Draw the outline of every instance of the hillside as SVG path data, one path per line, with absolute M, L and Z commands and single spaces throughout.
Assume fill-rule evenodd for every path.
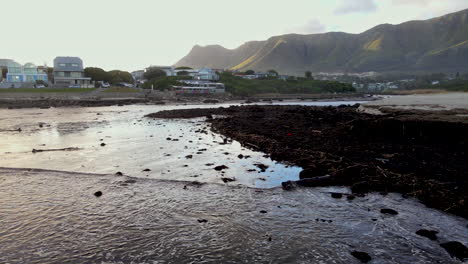
M 179 66 L 188 66 L 196 68 L 205 66 L 215 68 L 242 70 L 252 69 L 259 71 L 274 69 L 285 74 L 302 74 L 307 70 L 318 72 L 361 72 L 376 71 L 380 72 L 401 71 L 468 71 L 468 9 L 425 21 L 412 21 L 396 25 L 382 24 L 360 34 L 351 34 L 339 32 L 333 32 L 321 34 L 304 35 L 292 34 L 272 37 L 265 41 L 248 42 L 235 49 L 230 50 L 218 45 L 206 46 L 195 46 L 188 55 L 174 65 Z

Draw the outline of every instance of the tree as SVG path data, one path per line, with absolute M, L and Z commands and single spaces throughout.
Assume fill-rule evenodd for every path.
M 101 81 L 110 82 L 110 76 L 107 72 L 100 68 L 92 67 L 87 67 L 89 68 L 85 68 L 84 71 L 85 77 L 89 77 L 90 78 L 94 81 Z
M 312 72 L 310 71 L 306 71 L 305 74 L 306 79 L 312 79 L 313 81 Z
M 185 66 L 181 66 L 181 67 L 174 68 L 177 70 L 192 70 L 193 68 Z
M 0 77 L 2 77 L 6 79 L 6 76 L 8 72 L 8 68 L 6 67 L 0 67 L 0 73 L 3 75 L 1 76 Z
M 108 81 L 113 84 L 122 83 L 133 83 L 133 78 L 131 74 L 129 72 L 117 70 L 113 70 L 108 72 L 110 80 Z
M 189 74 L 189 72 L 187 71 L 179 71 L 178 73 L 177 71 L 177 76 L 188 76 Z
M 272 75 L 277 77 L 278 75 L 279 77 L 279 73 L 275 70 L 271 69 L 272 70 L 268 70 L 268 73 Z
M 147 69 L 145 73 L 144 74 L 144 78 L 148 80 L 151 80 L 156 79 L 160 77 L 165 77 L 167 73 L 159 68 L 155 67 L 150 67 L 152 68 Z
M 255 73 L 256 72 L 252 70 L 248 70 L 244 73 L 247 75 L 254 75 Z

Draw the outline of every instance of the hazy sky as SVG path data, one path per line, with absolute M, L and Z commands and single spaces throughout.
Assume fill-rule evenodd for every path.
M 172 65 L 189 52 L 194 45 L 220 44 L 228 48 L 235 48 L 245 42 L 252 40 L 264 40 L 272 36 L 288 33 L 306 34 L 333 31 L 342 31 L 352 33 L 359 33 L 381 23 L 389 23 L 396 24 L 410 20 L 431 18 L 468 8 L 468 0 L 266 0 L 100 0 L 0 0 L 0 7 L 3 24 L 0 45 L 0 58 L 10 58 L 22 63 L 30 62 L 51 65 L 55 56 L 79 56 L 84 60 L 85 66 L 97 66 L 107 70 L 118 69 L 130 71 L 140 69 L 149 65 Z

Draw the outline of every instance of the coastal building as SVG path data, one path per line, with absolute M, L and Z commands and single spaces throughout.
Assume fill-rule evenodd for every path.
M 203 68 L 199 70 L 198 71 L 198 72 L 193 76 L 195 80 L 206 81 L 217 81 L 219 80 L 219 76 L 213 69 L 207 68 Z
M 83 62 L 80 58 L 76 57 L 56 57 L 54 60 L 54 68 L 53 72 L 54 80 L 54 87 L 71 88 L 94 88 L 94 83 L 92 83 L 91 79 L 84 76 Z
M 31 63 L 27 63 L 23 66 L 20 64 L 15 62 L 11 62 L 7 67 L 6 82 L 13 83 L 34 83 L 38 81 L 48 82 L 48 77 L 46 72 L 39 68 L 35 65 Z

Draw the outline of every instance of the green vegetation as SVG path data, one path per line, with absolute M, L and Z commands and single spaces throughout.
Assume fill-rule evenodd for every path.
M 441 84 L 433 86 L 434 89 L 441 89 L 449 91 L 455 91 L 468 92 L 468 80 L 457 79 L 455 80 L 454 80 L 443 82 Z
M 153 80 L 161 77 L 165 77 L 167 73 L 159 68 L 155 67 L 152 67 L 148 69 L 147 70 L 144 74 L 144 78 L 148 80 Z
M 155 90 L 159 90 L 161 91 L 168 90 L 173 86 L 180 85 L 179 80 L 186 80 L 193 79 L 189 76 L 161 76 L 149 80 L 144 83 L 143 86 L 144 89 L 149 89 L 153 86 Z
M 267 93 L 298 94 L 327 93 L 338 93 L 355 92 L 355 89 L 349 84 L 331 81 L 321 81 L 302 78 L 292 79 L 285 81 L 277 79 L 253 80 L 249 80 L 234 76 L 230 73 L 222 73 L 220 76 L 220 82 L 224 83 L 227 91 L 235 95 L 240 95 L 244 96 L 256 94 Z
M 122 83 L 120 82 L 129 83 L 133 83 L 133 79 L 130 73 L 129 72 L 116 70 L 111 71 L 107 72 L 100 68 L 90 67 L 84 69 L 85 76 L 90 78 L 94 81 L 102 81 L 107 82 L 113 84 Z
M 191 70 L 194 68 L 183 66 L 179 67 L 174 68 L 177 70 Z
M 96 90 L 95 88 L 10 88 L 8 89 L 0 89 L 0 93 L 77 93 L 90 92 Z

